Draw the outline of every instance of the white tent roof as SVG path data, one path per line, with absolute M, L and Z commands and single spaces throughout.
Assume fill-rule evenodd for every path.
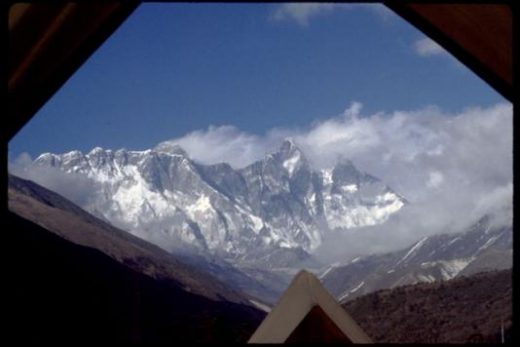
M 295 277 L 276 305 L 267 316 L 249 340 L 248 343 L 284 343 L 299 324 L 311 310 L 314 306 L 318 305 L 329 317 L 343 333 L 348 339 L 355 343 L 372 343 L 372 341 L 358 325 L 323 286 L 319 280 L 312 274 L 302 269 Z

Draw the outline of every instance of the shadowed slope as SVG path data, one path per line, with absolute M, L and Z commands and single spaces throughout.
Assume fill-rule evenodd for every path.
M 212 276 L 176 258 L 166 251 L 127 232 L 119 229 L 91 215 L 68 200 L 57 194 L 33 182 L 9 175 L 9 210 L 76 244 L 91 247 L 101 251 L 115 260 L 128 266 L 137 271 L 158 279 L 167 280 L 171 279 L 191 292 L 213 299 L 221 299 L 241 303 L 248 303 L 247 298 L 242 294 L 232 289 Z
M 8 301 L 9 332 L 15 341 L 23 343 L 144 343 L 173 343 L 181 341 L 213 342 L 218 341 L 245 341 L 266 314 L 244 304 L 248 302 L 245 296 L 228 288 L 215 278 L 179 261 L 161 249 L 107 224 L 90 215 L 67 200 L 33 183 L 10 176 L 9 184 L 9 208 L 18 214 L 7 212 L 7 227 L 3 230 L 10 236 L 9 248 L 16 251 L 10 258 L 7 281 L 12 291 Z
M 73 244 L 24 219 L 9 212 L 9 228 L 13 241 L 10 246 L 18 250 L 16 258 L 10 260 L 16 263 L 16 269 L 7 281 L 13 290 L 9 303 L 9 332 L 18 343 L 65 343 L 69 344 L 88 343 L 165 343 L 172 344 L 182 341 L 245 341 L 265 314 L 248 306 L 222 301 L 214 301 L 185 291 L 171 281 L 154 279 L 128 268 L 96 250 Z

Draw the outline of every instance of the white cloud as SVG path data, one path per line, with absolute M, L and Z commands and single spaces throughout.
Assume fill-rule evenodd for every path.
M 238 129 L 232 126 L 221 126 L 219 127 L 211 126 L 206 130 L 200 130 L 192 132 L 180 138 L 168 141 L 179 145 L 189 153 L 190 157 L 202 163 L 213 163 L 226 162 L 235 167 L 242 167 L 250 163 L 255 160 L 261 159 L 268 149 L 266 139 L 255 135 L 242 132 Z
M 304 26 L 308 25 L 309 19 L 312 17 L 329 12 L 333 11 L 340 4 L 328 3 L 287 3 L 279 6 L 272 14 L 272 18 L 279 21 L 288 19 L 296 21 L 300 25 Z
M 55 168 L 33 165 L 30 155 L 26 153 L 22 153 L 14 161 L 9 163 L 8 169 L 10 173 L 22 178 L 35 182 L 59 194 L 80 206 L 87 206 L 95 198 L 97 190 L 101 189 L 100 184 L 84 175 L 80 174 L 69 174 Z
M 294 21 L 302 26 L 307 26 L 311 18 L 333 13 L 339 10 L 368 9 L 385 21 L 396 15 L 385 6 L 381 4 L 366 4 L 344 3 L 283 3 L 285 4 L 278 5 L 272 13 L 270 17 L 272 20 L 281 21 L 285 20 Z
M 263 135 L 254 135 L 243 132 L 233 127 L 211 127 L 204 131 L 198 131 L 171 141 L 181 144 L 194 159 L 207 164 L 225 161 L 237 168 L 245 166 L 277 148 L 284 137 L 291 136 L 304 152 L 313 166 L 323 168 L 332 166 L 339 157 L 350 158 L 358 168 L 379 178 L 411 202 L 400 215 L 392 218 L 386 226 L 366 228 L 361 233 L 353 231 L 343 235 L 349 242 L 333 242 L 324 244 L 327 252 L 333 255 L 334 243 L 338 245 L 338 254 L 344 254 L 348 250 L 361 249 L 372 252 L 402 247 L 422 236 L 440 232 L 453 232 L 463 230 L 487 213 L 494 213 L 501 216 L 501 223 L 512 223 L 508 213 L 499 212 L 510 207 L 512 196 L 512 105 L 507 103 L 502 103 L 486 108 L 474 107 L 455 114 L 446 113 L 437 107 L 428 107 L 416 110 L 387 112 L 382 112 L 371 115 L 362 114 L 362 105 L 354 101 L 348 109 L 339 115 L 313 124 L 306 129 L 274 129 Z
M 441 46 L 434 41 L 429 38 L 425 37 L 414 42 L 414 49 L 417 54 L 424 57 L 428 56 L 439 55 L 447 54 L 447 51 Z

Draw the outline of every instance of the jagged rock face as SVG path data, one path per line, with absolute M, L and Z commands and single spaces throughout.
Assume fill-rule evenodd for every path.
M 360 171 L 349 160 L 341 160 L 331 169 L 314 171 L 301 150 L 290 140 L 286 140 L 278 150 L 244 168 L 234 170 L 229 164 L 202 165 L 191 160 L 182 148 L 167 142 L 147 151 L 105 150 L 98 147 L 87 154 L 75 151 L 59 155 L 46 153 L 34 160 L 37 165 L 53 167 L 67 173 L 87 175 L 101 186 L 93 202 L 83 208 L 141 237 L 168 249 L 189 248 L 216 255 L 241 264 L 256 264 L 261 261 L 264 266 L 285 266 L 284 261 L 311 253 L 319 246 L 325 233 L 329 230 L 380 224 L 404 205 L 405 201 L 378 179 Z M 280 254 L 281 249 L 286 255 L 273 257 L 272 253 Z M 294 256 L 286 256 L 293 251 Z

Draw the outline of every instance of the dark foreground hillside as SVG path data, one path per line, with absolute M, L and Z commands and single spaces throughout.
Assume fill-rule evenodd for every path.
M 477 274 L 470 277 L 463 277 L 444 282 L 424 283 L 377 291 L 342 304 L 346 309 L 366 332 L 376 342 L 401 343 L 428 343 L 432 342 L 449 343 L 482 342 L 501 343 L 501 322 L 503 321 L 506 342 L 511 341 L 512 327 L 512 270 L 503 270 Z
M 7 321 L 7 334 L 10 340 L 21 346 L 27 343 L 52 344 L 56 343 L 102 345 L 113 343 L 162 343 L 171 345 L 184 341 L 208 342 L 229 341 L 247 341 L 266 314 L 248 306 L 224 301 L 215 301 L 185 291 L 170 281 L 155 279 L 134 271 L 97 250 L 73 244 L 51 233 L 37 225 L 11 213 L 7 213 L 7 225 L 2 232 L 10 234 L 9 251 L 8 263 L 3 264 L 8 269 L 3 281 L 4 285 L 10 289 L 7 300 L 8 311 L 2 310 Z

